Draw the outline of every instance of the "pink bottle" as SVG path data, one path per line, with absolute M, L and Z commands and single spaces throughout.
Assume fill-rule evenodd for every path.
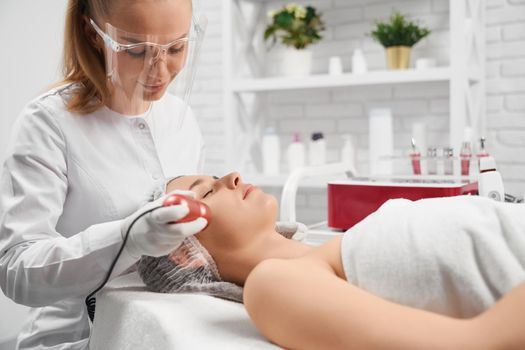
M 463 142 L 462 145 L 460 153 L 461 167 L 461 175 L 464 176 L 468 176 L 470 171 L 470 163 L 472 156 L 471 144 L 467 141 L 468 142 Z
M 476 153 L 478 169 L 480 169 L 480 160 L 481 158 L 489 156 L 489 155 L 485 148 L 485 144 L 486 140 L 485 137 L 481 137 L 480 140 L 480 149 L 478 153 L 477 155 Z
M 421 154 L 417 149 L 416 147 L 414 138 L 412 138 L 411 141 L 412 147 L 412 151 L 410 154 L 411 161 L 413 173 L 415 175 L 421 175 Z

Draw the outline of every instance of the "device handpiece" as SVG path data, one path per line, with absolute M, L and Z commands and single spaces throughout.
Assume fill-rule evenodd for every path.
M 484 157 L 480 158 L 480 172 L 478 178 L 478 191 L 480 196 L 488 197 L 493 199 L 497 201 L 505 201 L 505 194 L 504 190 L 503 181 L 501 175 L 496 168 L 496 163 L 493 157 L 489 156 Z
M 211 211 L 208 205 L 204 203 L 187 196 L 182 195 L 178 194 L 174 194 L 167 197 L 165 201 L 163 202 L 163 206 L 179 205 L 183 205 L 188 207 L 189 211 L 187 215 L 181 219 L 168 223 L 172 224 L 177 223 L 182 223 L 192 221 L 200 217 L 206 218 L 209 226 L 211 219 Z

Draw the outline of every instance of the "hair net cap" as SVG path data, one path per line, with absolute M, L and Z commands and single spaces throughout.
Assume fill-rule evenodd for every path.
M 143 256 L 138 264 L 138 272 L 145 284 L 153 291 L 163 293 L 202 293 L 242 303 L 243 288 L 235 284 L 222 280 L 215 262 L 209 253 L 193 235 L 184 240 L 180 246 L 168 255 L 160 257 Z M 306 237 L 307 228 L 304 224 L 295 222 L 277 222 L 275 227 L 277 232 L 286 238 L 301 241 Z
M 138 271 L 143 281 L 152 291 L 164 293 L 199 293 L 206 294 L 238 302 L 242 302 L 242 296 L 243 288 L 232 283 L 223 281 L 219 273 L 215 262 L 208 252 L 199 242 L 195 237 L 191 236 L 184 240 L 182 244 L 169 255 L 158 257 L 143 256 L 138 265 Z

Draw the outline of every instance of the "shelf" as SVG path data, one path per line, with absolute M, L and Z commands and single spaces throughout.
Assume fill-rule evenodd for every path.
M 356 75 L 348 73 L 336 76 L 326 74 L 305 76 L 306 77 L 278 77 L 243 79 L 233 79 L 232 84 L 232 90 L 237 93 L 244 92 L 277 91 L 297 89 L 309 89 L 339 87 L 374 85 L 407 83 L 428 82 L 446 82 L 451 80 L 451 69 L 448 67 L 437 67 L 432 69 L 420 70 L 411 69 L 405 70 L 389 70 L 373 71 L 363 74 Z
M 434 175 L 412 175 L 406 174 L 404 175 L 379 175 L 373 177 L 376 182 L 382 179 L 386 181 L 404 180 L 425 181 L 430 183 L 433 181 L 437 183 L 433 184 L 421 184 L 421 186 L 432 186 L 437 187 L 445 185 L 438 182 L 476 182 L 478 177 L 474 175 L 470 176 Z M 257 174 L 247 174 L 243 176 L 243 181 L 257 186 L 266 187 L 283 187 L 290 174 L 269 175 Z M 299 188 L 326 188 L 328 182 L 332 181 L 346 181 L 350 179 L 343 174 L 328 176 L 321 176 L 313 178 L 305 178 L 299 182 Z M 354 178 L 354 181 L 356 181 L 361 178 Z
M 327 220 L 322 222 L 311 225 L 308 225 L 308 229 L 306 238 L 304 243 L 314 246 L 318 246 L 328 241 L 337 236 L 341 235 L 345 233 L 345 231 L 332 229 L 327 226 Z
M 270 175 L 254 174 L 243 174 L 243 181 L 257 186 L 264 187 L 283 187 L 285 183 L 288 178 L 289 174 Z M 342 173 L 341 175 L 331 176 L 325 176 L 312 178 L 308 178 L 304 179 L 299 182 L 299 188 L 314 188 L 325 189 L 328 181 L 346 179 Z
M 484 31 L 486 19 L 485 0 L 448 0 L 448 29 L 449 33 L 448 62 L 441 66 L 420 70 L 413 69 L 401 70 L 372 70 L 364 74 L 355 74 L 347 73 L 340 75 L 319 74 L 301 77 L 284 77 L 280 76 L 262 77 L 260 73 L 265 71 L 269 64 L 276 64 L 259 56 L 261 29 L 266 23 L 266 3 L 271 0 L 221 0 L 223 12 L 222 22 L 224 57 L 224 107 L 227 168 L 244 170 L 253 168 L 252 150 L 261 148 L 255 137 L 265 123 L 264 111 L 273 102 L 264 95 L 268 92 L 303 91 L 314 89 L 350 88 L 386 86 L 392 87 L 409 84 L 448 84 L 449 113 L 448 144 L 459 154 L 466 126 L 471 127 L 473 131 L 473 139 L 486 134 L 485 109 L 486 104 L 485 99 L 486 52 Z M 262 186 L 281 187 L 285 183 L 286 175 L 270 177 L 253 176 L 253 182 Z M 306 181 L 302 187 L 325 187 L 325 181 Z M 362 99 L 365 104 L 374 97 L 365 95 Z M 340 5 L 332 4 L 330 11 L 337 11 Z M 307 94 L 304 100 L 305 108 L 310 105 Z M 242 7 L 245 2 L 250 2 L 249 11 Z M 344 25 L 359 24 L 358 22 L 349 22 Z M 447 14 L 442 14 L 442 19 L 446 20 Z M 392 96 L 391 100 L 395 101 L 398 96 Z M 366 7 L 366 2 L 362 2 L 361 7 Z

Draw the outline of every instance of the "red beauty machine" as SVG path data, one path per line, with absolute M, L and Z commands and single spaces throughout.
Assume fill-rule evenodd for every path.
M 437 197 L 446 197 L 470 194 L 477 194 L 478 190 L 477 182 L 442 179 L 433 179 L 391 178 L 384 179 L 376 178 L 355 178 L 347 180 L 328 182 L 328 226 L 333 229 L 346 230 L 354 225 L 376 210 L 385 202 L 390 199 L 401 198 L 412 200 Z

